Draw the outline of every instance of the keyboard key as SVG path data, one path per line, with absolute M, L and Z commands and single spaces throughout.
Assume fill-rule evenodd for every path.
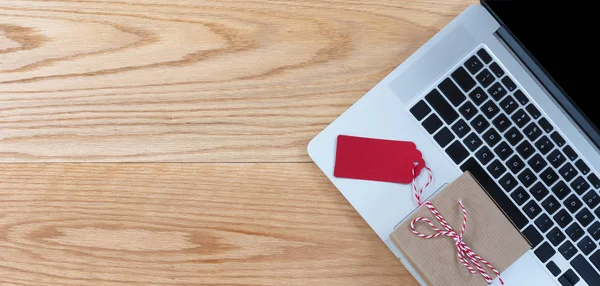
M 506 192 L 509 192 L 516 187 L 518 183 L 514 177 L 509 173 L 506 173 L 499 181 L 500 185 L 503 187 Z
M 478 87 L 469 93 L 469 96 L 473 102 L 477 105 L 481 105 L 488 97 L 487 93 L 485 93 L 483 89 L 479 87 Z
M 530 120 L 531 118 L 527 115 L 523 109 L 518 109 L 511 117 L 511 118 L 516 125 L 521 128 L 527 124 Z
M 550 136 L 554 142 L 555 142 L 558 147 L 562 147 L 566 142 L 562 137 L 557 131 L 554 131 Z
M 566 160 L 565 156 L 557 149 L 555 149 L 547 156 L 547 160 L 551 163 L 553 167 L 557 168 L 565 162 Z
M 475 155 L 477 159 L 481 162 L 482 165 L 486 165 L 494 158 L 494 154 L 492 152 L 487 146 L 483 146 Z
M 466 97 L 459 89 L 450 78 L 446 78 L 445 80 L 441 82 L 438 86 L 438 88 L 450 103 L 451 103 L 455 106 L 459 106 L 461 103 L 465 101 Z
M 471 74 L 475 74 L 484 67 L 483 66 L 483 65 L 479 59 L 475 56 L 471 56 L 465 63 L 464 65 Z
M 455 70 L 452 74 L 452 79 L 459 85 L 462 90 L 466 92 L 472 89 L 476 84 L 472 77 L 467 72 L 463 67 L 459 67 L 459 68 Z
M 552 245 L 557 246 L 564 241 L 566 237 L 563 233 L 559 228 L 556 227 L 552 229 L 546 236 Z
M 523 212 L 531 219 L 533 219 L 539 214 L 540 214 L 542 209 L 541 208 L 534 200 L 530 200 L 528 203 L 527 202 L 523 208 Z
M 483 87 L 486 88 L 493 82 L 495 81 L 495 79 L 488 69 L 483 69 L 476 77 L 476 78 Z
M 589 258 L 593 265 L 597 267 L 596 268 L 600 269 L 600 250 L 598 251 L 597 251 L 593 254 Z
M 567 186 L 563 181 L 559 181 L 558 183 L 551 188 L 552 191 L 558 198 L 560 200 L 564 199 L 570 192 L 570 190 Z
M 476 83 L 463 67 L 459 67 L 458 69 L 451 74 L 451 76 L 461 88 L 462 90 L 466 92 L 472 89 L 476 84 Z
M 574 166 L 570 163 L 566 163 L 564 166 L 559 169 L 559 172 L 560 174 L 566 182 L 569 182 L 578 175 L 577 171 Z
M 462 119 L 459 119 L 452 127 L 452 129 L 456 135 L 460 138 L 462 138 L 468 134 L 469 133 L 471 129 L 469 125 Z
M 593 268 L 583 255 L 579 254 L 570 262 L 571 265 L 574 269 L 588 285 L 597 285 L 598 281 L 600 281 L 600 276 L 597 271 Z
M 493 147 L 501 140 L 501 136 L 499 135 L 497 131 L 492 128 L 490 128 L 483 136 L 484 141 L 491 147 Z
M 466 120 L 470 120 L 472 118 L 476 115 L 478 111 L 476 107 L 470 102 L 465 102 L 459 109 L 459 111 L 463 116 Z
M 543 168 L 547 166 L 547 162 L 546 161 L 541 155 L 537 154 L 535 154 L 528 162 L 529 166 L 537 173 L 541 172 L 543 169 Z
M 578 248 L 586 255 L 590 254 L 590 253 L 596 249 L 596 244 L 589 236 L 585 236 L 579 243 L 577 243 Z
M 550 123 L 546 118 L 541 118 L 538 122 L 541 127 L 546 133 L 550 133 L 554 129 L 552 125 Z
M 549 192 L 545 186 L 540 182 L 537 183 L 529 189 L 530 193 L 536 198 L 536 200 L 540 201 L 549 194 Z M 554 207 L 557 208 L 561 206 L 559 206 Z
M 469 150 L 474 151 L 481 146 L 483 142 L 481 140 L 475 133 L 470 133 L 463 141 Z
M 512 92 L 513 91 L 517 88 L 516 84 L 507 76 L 505 76 L 501 81 L 508 91 Z
M 522 185 L 527 188 L 528 187 L 532 185 L 536 180 L 536 176 L 535 175 L 529 168 L 526 169 L 518 175 L 518 178 Z
M 510 144 L 514 146 L 520 142 L 524 137 L 517 128 L 513 127 L 512 127 L 505 133 L 505 137 Z
M 568 210 L 572 213 L 574 213 L 580 209 L 583 205 L 583 204 L 579 198 L 574 194 L 573 194 L 569 196 L 563 203 Z
M 509 115 L 513 112 L 518 108 L 518 104 L 513 97 L 509 95 L 500 102 L 500 107 Z
M 570 260 L 576 253 L 577 255 L 578 249 L 568 240 L 562 244 L 559 248 L 558 251 L 566 260 Z
M 533 103 L 530 103 L 526 108 L 527 112 L 530 114 L 533 119 L 538 119 L 541 115 L 540 111 L 537 109 Z
M 489 68 L 495 76 L 499 78 L 503 76 L 504 75 L 504 71 L 502 69 L 498 64 L 494 62 L 494 63 L 491 64 Z
M 523 158 L 523 159 L 527 159 L 528 158 L 535 153 L 535 150 L 533 146 L 527 141 L 524 141 L 516 147 L 517 151 Z
M 590 185 L 589 184 L 582 176 L 578 176 L 570 185 L 572 189 L 576 191 L 580 195 L 589 189 Z
M 506 89 L 501 84 L 497 82 L 498 83 L 494 83 L 488 90 L 488 94 L 495 100 L 498 101 L 504 97 L 507 93 Z
M 445 151 L 448 155 L 457 165 L 461 162 L 468 157 L 469 153 L 462 144 L 458 141 L 454 141 Z
M 542 132 L 535 122 L 532 122 L 524 128 L 523 131 L 525 135 L 529 140 L 534 141 L 542 135 Z
M 507 130 L 512 124 L 512 123 L 505 114 L 500 114 L 492 121 L 493 125 L 500 131 L 498 132 L 503 132 Z
M 450 130 L 446 127 L 444 127 L 437 133 L 434 136 L 435 141 L 443 148 L 447 146 L 448 144 L 454 140 L 454 136 Z
M 529 100 L 525 94 L 520 90 L 516 90 L 518 91 L 515 91 L 513 95 L 514 95 L 515 99 L 522 105 L 525 106 L 529 101 Z
M 477 54 L 482 61 L 487 64 L 488 63 L 492 60 L 492 57 L 488 54 L 484 48 L 480 48 L 482 49 L 478 50 Z
M 588 177 L 587 176 L 588 180 L 593 187 L 597 189 L 600 188 L 600 179 L 595 175 L 597 174 L 591 173 Z
M 494 160 L 487 168 L 487 170 L 491 173 L 494 178 L 499 178 L 506 170 L 506 169 L 502 163 L 498 160 Z
M 562 285 L 560 286 L 575 286 L 565 277 L 567 276 L 563 275 L 562 276 L 558 278 L 558 282 Z
M 559 275 L 561 272 L 560 268 L 553 262 L 551 260 L 546 266 L 547 268 L 555 277 Z
M 524 162 L 516 155 L 513 155 L 507 162 L 507 167 L 515 174 L 519 173 L 525 166 Z
M 513 154 L 513 149 L 504 141 L 502 141 L 499 145 L 494 148 L 494 152 L 498 155 L 501 160 L 506 160 L 509 156 Z
M 471 121 L 471 125 L 476 132 L 481 134 L 486 129 L 490 126 L 490 124 L 481 114 L 477 116 Z
M 488 194 L 504 212 L 513 223 L 517 229 L 522 229 L 529 221 L 523 214 L 500 188 L 496 183 L 485 171 L 481 166 L 474 158 L 469 158 L 461 167 L 462 172 L 469 171 L 482 187 Z
M 588 228 L 588 232 L 592 237 L 593 239 L 598 240 L 600 239 L 600 222 L 596 221 Z
M 585 162 L 581 159 L 579 159 L 575 164 L 575 165 L 578 169 L 583 175 L 587 175 L 590 171 L 590 169 Z
M 428 117 L 422 122 L 422 126 L 426 129 L 428 133 L 432 134 L 443 125 L 442 121 L 434 114 L 432 114 Z
M 581 176 L 580 176 L 571 182 L 571 187 L 576 193 L 581 195 L 582 194 L 590 188 L 590 184 Z
M 583 227 L 587 227 L 594 219 L 594 217 L 592 213 L 587 208 L 583 208 L 578 214 L 577 212 L 576 218 Z
M 590 190 L 583 196 L 583 200 L 589 208 L 594 209 L 600 202 L 600 197 L 597 192 L 596 190 Z
M 544 155 L 545 155 L 551 150 L 554 148 L 554 144 L 552 142 L 548 137 L 544 135 L 544 136 L 541 137 L 535 144 L 538 150 Z
M 489 119 L 491 119 L 496 115 L 497 115 L 500 110 L 499 111 L 499 107 L 493 102 L 494 101 L 488 100 L 481 108 L 482 113 Z
M 543 236 L 539 233 L 533 225 L 530 225 L 522 231 L 522 233 L 529 242 L 532 247 L 536 247 L 538 245 L 544 240 Z
M 539 246 L 534 252 L 541 262 L 545 263 L 547 261 L 556 253 L 555 249 L 547 242 L 545 242 Z
M 516 190 L 511 193 L 511 196 L 519 206 L 524 204 L 530 197 L 530 196 L 525 190 L 523 187 L 518 187 Z
M 560 204 L 556 199 L 554 196 L 549 196 L 549 197 L 545 199 L 542 203 L 542 207 L 550 214 L 552 215 L 553 214 L 560 208 Z
M 598 209 L 594 210 L 594 213 L 596 217 L 600 217 L 600 208 L 596 208 Z
M 565 277 L 567 276 L 563 275 L 562 276 L 558 278 L 558 282 L 559 282 L 561 286 L 575 286 Z
M 561 209 L 559 212 L 554 215 L 554 219 L 560 227 L 564 228 L 565 227 L 570 223 L 572 222 L 572 218 L 568 212 L 564 209 Z
M 572 241 L 576 242 L 585 234 L 582 228 L 575 222 L 569 226 L 566 230 L 566 232 L 567 236 L 571 238 Z
M 431 108 L 422 100 L 421 100 L 411 108 L 410 111 L 417 120 L 420 121 L 431 112 Z
M 577 153 L 575 151 L 571 146 L 568 145 L 563 148 L 563 152 L 570 160 L 575 161 L 578 157 Z
M 534 223 L 542 233 L 544 233 L 554 226 L 554 222 L 545 214 L 543 214 L 538 218 L 536 219 Z
M 566 285 L 571 286 L 577 284 L 578 281 L 579 283 L 579 279 L 573 270 L 569 269 L 569 270 L 559 278 L 558 277 L 558 281 L 562 284 L 565 285 L 565 283 L 569 283 Z
M 435 89 L 425 96 L 425 99 L 429 104 L 439 115 L 447 124 L 450 124 L 458 118 L 458 113 L 454 109 L 443 97 L 440 92 Z
M 557 264 L 552 261 L 551 261 L 546 264 L 546 269 L 547 267 L 549 272 L 553 274 L 555 278 L 557 276 L 560 274 L 560 267 L 559 269 Z

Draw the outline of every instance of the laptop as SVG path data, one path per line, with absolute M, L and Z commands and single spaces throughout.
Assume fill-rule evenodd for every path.
M 415 142 L 434 175 L 432 185 L 425 190 L 425 198 L 466 171 L 470 171 L 514 225 L 531 244 L 531 249 L 501 274 L 507 285 L 600 285 L 600 175 L 600 133 L 597 128 L 600 123 L 593 115 L 595 111 L 593 82 L 586 81 L 593 45 L 584 41 L 586 25 L 581 21 L 589 19 L 584 5 L 554 1 L 500 1 L 484 0 L 479 4 L 470 6 L 375 86 L 309 143 L 308 152 L 312 159 L 399 259 L 405 261 L 388 236 L 402 220 L 416 208 L 409 186 L 390 183 L 337 178 L 333 176 L 336 141 L 338 134 Z M 424 281 L 414 269 L 408 269 L 423 286 Z

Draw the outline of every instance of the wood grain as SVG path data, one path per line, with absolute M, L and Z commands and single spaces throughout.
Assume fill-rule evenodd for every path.
M 308 141 L 468 5 L 476 0 L 313 0 L 293 1 L 273 0 L 235 1 L 159 0 L 145 1 L 123 0 L 98 1 L 90 0 L 1 0 L 0 5 L 0 161 L 89 162 L 177 161 L 184 162 L 309 162 L 305 149 Z
M 33 164 L 3 164 L 0 172 L 0 284 L 39 285 L 296 285 L 418 285 L 395 257 L 345 200 L 319 172 L 314 164 L 104 164 Z
M 335 188 L 310 161 L 305 151 L 308 141 L 474 0 L 260 0 L 244 1 L 222 0 L 0 0 L 0 163 L 0 254 L 0 284 L 18 285 L 416 285 L 415 281 Z

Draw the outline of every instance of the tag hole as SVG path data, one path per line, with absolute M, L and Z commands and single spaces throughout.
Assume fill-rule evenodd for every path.
M 413 164 L 415 166 L 417 166 L 419 164 L 418 161 L 414 161 Z

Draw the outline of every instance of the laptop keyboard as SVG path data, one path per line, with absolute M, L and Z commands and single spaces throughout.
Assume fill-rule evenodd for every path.
M 576 285 L 581 279 L 589 285 L 598 285 L 600 278 L 600 244 L 600 197 L 598 192 L 600 180 L 581 157 L 515 82 L 485 48 L 481 48 L 468 57 L 464 62 L 412 107 L 410 111 L 414 117 L 453 161 L 464 171 L 470 171 L 531 244 L 535 254 L 562 285 Z

